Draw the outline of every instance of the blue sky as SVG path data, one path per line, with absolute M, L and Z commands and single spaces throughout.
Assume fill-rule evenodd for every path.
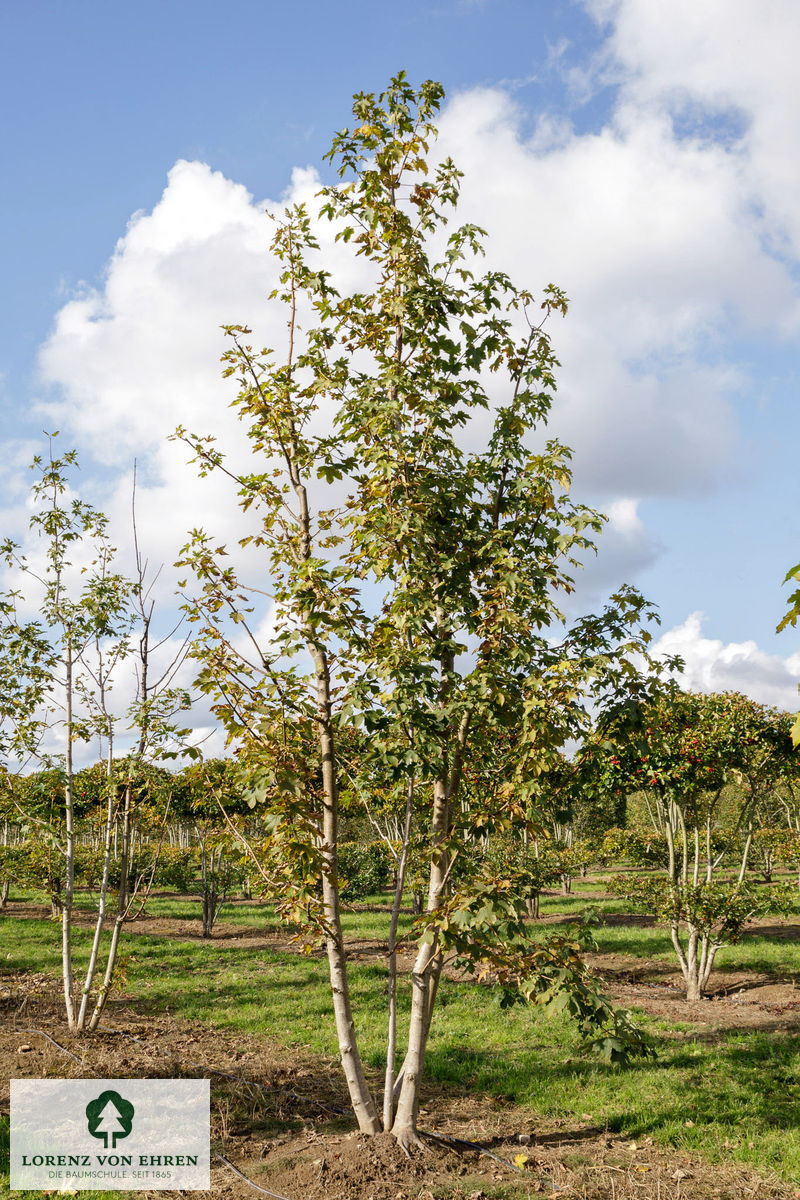
M 411 1 L 403 4 L 301 2 L 293 5 L 252 0 L 221 7 L 210 0 L 143 0 L 134 10 L 103 0 L 32 2 L 3 5 L 0 17 L 0 96 L 6 121 L 3 139 L 7 185 L 0 196 L 3 276 L 14 283 L 3 290 L 1 349 L 4 369 L 21 389 L 62 294 L 82 280 L 96 280 L 132 212 L 156 204 L 168 170 L 177 159 L 200 159 L 245 185 L 257 196 L 280 196 L 293 165 L 320 164 L 335 127 L 346 123 L 355 90 L 378 90 L 402 67 L 412 79 L 441 78 L 449 91 L 508 80 L 535 109 L 565 92 L 560 76 L 547 68 L 548 57 L 565 38 L 587 48 L 596 41 L 595 25 L 579 8 L 506 0 L 489 3 Z
M 5 527 L 20 530 L 26 462 L 42 428 L 58 424 L 78 448 L 94 498 L 122 520 L 131 460 L 137 455 L 142 469 L 142 517 L 156 553 L 170 562 L 202 505 L 221 510 L 222 496 L 200 491 L 164 439 L 178 422 L 229 429 L 218 366 L 220 322 L 249 321 L 268 339 L 280 326 L 263 301 L 271 279 L 264 205 L 313 194 L 331 134 L 348 122 L 353 91 L 378 90 L 402 67 L 413 82 L 432 77 L 446 85 L 441 144 L 465 170 L 462 214 L 488 228 L 493 261 L 534 290 L 553 280 L 573 301 L 569 318 L 553 330 L 563 367 L 553 430 L 575 448 L 576 489 L 613 518 L 597 560 L 585 572 L 580 596 L 588 605 L 626 578 L 661 608 L 665 646 L 686 655 L 690 687 L 740 687 L 760 699 L 793 708 L 800 671 L 800 633 L 773 633 L 783 610 L 782 574 L 800 558 L 800 506 L 797 486 L 800 221 L 800 94 L 793 51 L 800 42 L 800 12 L 792 0 L 673 1 L 593 0 L 547 4 L 529 0 L 442 0 L 438 3 L 231 3 L 225 10 L 205 0 L 145 0 L 133 9 L 105 2 L 30 3 L 0 9 L 0 101 L 5 118 L 0 254 L 5 284 L 0 301 L 0 394 L 4 414 Z

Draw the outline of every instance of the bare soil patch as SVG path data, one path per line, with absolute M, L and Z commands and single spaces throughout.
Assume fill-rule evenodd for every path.
M 702 1000 L 690 1003 L 685 998 L 682 978 L 679 972 L 664 973 L 656 982 L 643 977 L 632 982 L 628 976 L 629 964 L 617 974 L 610 963 L 595 961 L 613 956 L 588 956 L 591 965 L 605 981 L 607 993 L 618 1006 L 634 1007 L 671 1023 L 701 1027 L 708 1033 L 758 1030 L 778 1032 L 800 1031 L 800 992 L 792 982 L 776 982 L 755 972 L 713 973 L 710 980 L 710 994 Z
M 155 917 L 144 914 L 125 924 L 126 934 L 166 937 L 179 941 L 203 942 L 224 948 L 269 948 L 279 950 L 295 951 L 297 947 L 289 931 L 265 928 L 263 924 L 244 926 L 239 923 L 221 920 L 215 923 L 211 938 L 203 938 L 199 901 L 197 919 L 173 917 Z M 15 902 L 6 909 L 7 915 L 20 919 L 49 919 L 51 915 L 48 905 Z M 73 913 L 73 924 L 79 927 L 95 928 L 96 914 L 78 909 Z M 177 896 L 182 900 L 193 900 L 195 897 Z
M 429 1086 L 424 1093 L 421 1120 L 429 1150 L 407 1159 L 390 1136 L 364 1137 L 354 1129 L 337 1061 L 277 1048 L 264 1038 L 238 1035 L 170 1017 L 145 1018 L 132 1007 L 120 1005 L 112 1011 L 101 1033 L 80 1039 L 67 1034 L 59 1015 L 61 1000 L 56 980 L 42 975 L 0 970 L 0 1110 L 8 1112 L 8 1079 L 56 1077 L 105 1078 L 211 1077 L 212 1085 L 212 1195 L 237 1200 L 268 1193 L 288 1200 L 518 1200 L 544 1195 L 600 1200 L 656 1200 L 786 1200 L 800 1196 L 791 1186 L 755 1175 L 744 1168 L 712 1166 L 695 1157 L 658 1149 L 648 1137 L 637 1145 L 595 1126 L 585 1113 L 567 1121 L 536 1119 L 531 1112 L 490 1098 L 459 1093 L 458 1089 Z M 164 1198 L 174 1193 L 146 1193 Z
M 743 1030 L 786 1031 L 800 1029 L 800 980 L 792 975 L 780 979 L 769 972 L 721 969 L 713 972 L 709 981 L 708 996 L 701 1001 L 689 1003 L 685 998 L 685 987 L 681 973 L 671 962 L 621 954 L 587 954 L 586 962 L 604 982 L 610 996 L 620 1005 L 637 1008 L 673 1023 L 692 1024 L 721 1031 Z M 789 941 L 800 941 L 800 921 L 796 918 L 769 917 L 753 920 L 742 938 L 757 935 Z M 651 918 L 627 914 L 616 914 L 606 918 L 607 923 L 653 923 Z

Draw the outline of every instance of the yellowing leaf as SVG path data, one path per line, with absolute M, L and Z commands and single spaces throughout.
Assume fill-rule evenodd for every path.
M 800 714 L 799 712 L 790 731 L 790 735 L 792 740 L 793 745 L 796 749 L 800 743 Z

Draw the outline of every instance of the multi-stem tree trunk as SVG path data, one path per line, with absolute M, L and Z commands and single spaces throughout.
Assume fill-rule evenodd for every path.
M 221 894 L 220 883 L 220 869 L 222 861 L 223 850 L 221 846 L 209 848 L 207 844 L 207 832 L 198 833 L 201 850 L 202 937 L 211 938 L 214 925 L 225 900 L 224 887 Z
M 128 911 L 128 877 L 131 825 L 132 795 L 132 785 L 128 780 L 123 793 L 122 833 L 122 851 L 120 865 L 120 881 L 117 901 L 117 905 L 103 980 L 99 990 L 88 1028 L 91 1032 L 96 1029 L 110 994 L 116 963 L 122 926 Z
M 697 920 L 696 889 L 703 883 L 710 886 L 722 857 L 721 853 L 715 855 L 712 846 L 711 818 L 707 815 L 702 828 L 688 826 L 685 812 L 675 799 L 661 795 L 660 805 L 668 852 L 667 874 L 672 900 L 671 905 L 674 915 L 670 923 L 670 935 L 686 986 L 686 999 L 694 1003 L 705 996 L 716 955 L 724 942 L 718 939 L 720 926 L 712 921 L 706 924 Z M 753 838 L 752 830 L 748 830 L 741 856 L 738 879 L 732 886 L 735 892 L 744 882 Z M 685 941 L 681 935 L 685 926 Z
M 672 943 L 677 955 L 686 986 L 686 999 L 690 1002 L 699 1001 L 704 997 L 717 952 L 722 944 L 713 940 L 713 936 L 707 931 L 700 929 L 690 922 L 688 924 L 688 934 L 685 946 L 682 941 L 680 927 L 677 923 L 673 922 L 670 929 Z
M 116 790 L 114 780 L 113 749 L 113 738 L 109 737 L 106 767 L 106 784 L 108 791 L 106 806 L 102 873 L 98 901 L 98 912 L 90 955 L 83 986 L 77 1021 L 77 1030 L 81 1031 L 85 1028 L 92 983 L 96 972 L 105 917 L 110 877 L 112 842 L 112 833 L 117 820 L 116 803 Z

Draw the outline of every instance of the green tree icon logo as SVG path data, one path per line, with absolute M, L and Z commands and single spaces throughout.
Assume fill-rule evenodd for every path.
M 103 1139 L 105 1148 L 109 1149 L 109 1139 L 112 1150 L 116 1147 L 117 1140 L 128 1136 L 131 1131 L 135 1107 L 113 1090 L 106 1090 L 87 1105 L 86 1112 L 89 1130 L 92 1136 Z

